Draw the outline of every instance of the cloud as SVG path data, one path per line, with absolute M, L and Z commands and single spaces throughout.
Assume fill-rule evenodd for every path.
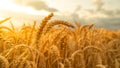
M 96 10 L 99 11 L 103 9 L 104 3 L 102 0 L 94 0 L 94 5 L 96 6 Z
M 45 10 L 51 12 L 56 12 L 59 11 L 55 8 L 50 7 L 44 2 L 46 1 L 38 0 L 24 0 L 26 1 L 22 0 L 13 0 L 15 3 L 25 6 L 31 7 L 37 10 Z
M 120 16 L 120 9 L 117 9 L 115 12 L 116 16 Z
M 112 10 L 114 9 L 109 10 L 111 9 L 104 8 L 106 7 L 105 4 L 105 0 L 93 0 L 93 4 L 94 4 L 96 8 L 95 9 L 91 9 L 87 10 L 90 14 L 91 13 L 97 14 L 98 13 L 106 15 L 108 17 L 117 17 L 115 16 L 119 17 L 120 15 L 120 10 L 118 9 Z M 112 5 L 111 4 L 111 6 L 112 6 Z
M 104 14 L 109 17 L 113 17 L 111 18 L 116 17 L 120 17 L 120 10 L 119 9 L 113 10 L 102 9 L 100 12 L 103 14 Z
M 79 4 L 74 11 L 75 13 L 81 10 L 82 8 Z
M 71 13 L 70 16 L 73 20 L 77 22 L 80 21 L 79 12 L 82 8 L 79 4 L 75 9 L 74 12 Z
M 115 16 L 115 11 L 111 10 L 102 9 L 101 12 L 102 13 L 110 17 L 113 16 Z
M 96 8 L 95 9 L 95 13 L 99 13 L 97 12 L 104 14 L 108 16 L 110 16 L 114 15 L 114 11 L 105 9 L 104 6 L 105 2 L 104 4 L 103 0 L 94 0 L 94 2 L 93 2 Z
M 120 29 L 120 17 L 116 17 L 112 18 L 96 18 L 97 21 L 96 26 L 100 27 L 104 27 L 105 28 L 117 30 Z

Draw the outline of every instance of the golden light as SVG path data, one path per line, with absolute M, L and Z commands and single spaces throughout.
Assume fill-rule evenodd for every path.
M 21 18 L 30 17 L 30 15 L 36 15 L 36 17 L 39 15 L 46 15 L 50 13 L 44 10 L 38 11 L 34 9 L 31 7 L 30 7 L 19 5 L 15 3 L 11 0 L 0 0 L 0 20 L 2 20 L 8 17 L 11 17 L 11 20 L 2 24 L 3 25 L 10 26 L 10 23 L 8 22 L 12 21 L 15 26 L 20 26 L 21 22 L 23 25 L 23 22 L 19 21 L 20 22 L 16 21 L 18 22 L 15 21 L 18 19 L 19 16 L 19 20 Z M 28 22 L 29 19 L 28 19 L 26 20 L 24 21 L 27 22 Z
M 0 5 L 0 11 L 6 10 L 16 12 L 22 12 L 28 14 L 36 14 L 34 15 L 39 14 L 37 15 L 42 14 L 46 14 L 48 12 L 46 11 L 41 11 L 41 12 L 36 10 L 31 7 L 28 7 L 16 4 L 13 2 L 11 1 L 13 0 L 1 0 Z

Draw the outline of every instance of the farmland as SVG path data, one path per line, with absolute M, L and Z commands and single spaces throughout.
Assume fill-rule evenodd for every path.
M 84 26 L 80 24 L 77 22 L 75 22 L 76 26 L 76 27 L 68 22 L 67 21 L 59 20 L 55 20 L 51 21 L 51 19 L 54 15 L 55 14 L 51 13 L 43 19 L 39 25 L 39 27 L 36 27 L 36 21 L 33 22 L 33 25 L 26 26 L 28 25 L 22 24 L 24 25 L 18 29 L 20 30 L 15 29 L 14 25 L 11 22 L 11 28 L 10 28 L 6 26 L 0 26 L 0 68 L 120 68 L 120 30 L 115 31 L 113 30 L 108 30 L 104 28 L 98 28 L 94 27 L 94 24 L 84 25 Z M 5 21 L 9 20 L 9 18 L 5 18 L 7 19 L 0 21 L 0 24 L 4 23 Z

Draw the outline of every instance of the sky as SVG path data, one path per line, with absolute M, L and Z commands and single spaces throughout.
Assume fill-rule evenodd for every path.
M 43 17 L 47 15 L 51 12 L 52 12 L 56 15 L 55 16 L 54 18 L 60 20 L 58 19 L 66 20 L 72 22 L 75 20 L 79 22 L 84 25 L 85 24 L 90 24 L 91 22 L 95 24 L 96 26 L 100 27 L 104 27 L 110 29 L 120 29 L 120 4 L 120 0 L 0 0 L 0 20 L 1 20 L 8 17 L 12 17 L 11 21 L 12 21 L 15 26 L 17 26 L 21 25 L 26 22 L 28 23 L 28 24 L 33 22 L 35 20 L 39 22 L 40 22 Z M 7 23 L 8 25 L 10 24 L 8 23 Z

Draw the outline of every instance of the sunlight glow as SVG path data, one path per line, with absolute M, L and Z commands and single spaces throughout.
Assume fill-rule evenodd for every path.
M 10 0 L 0 0 L 1 1 L 0 4 L 0 11 L 3 10 L 7 10 L 15 12 L 22 12 L 28 14 L 32 14 L 37 15 L 42 14 L 43 15 L 49 13 L 46 11 L 42 11 L 40 12 L 36 10 L 31 7 L 27 7 L 19 5 L 14 3 Z

